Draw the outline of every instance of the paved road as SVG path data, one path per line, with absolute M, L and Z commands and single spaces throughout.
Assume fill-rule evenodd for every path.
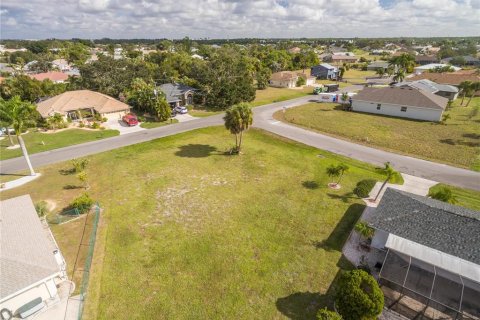
M 436 181 L 472 189 L 480 190 L 480 172 L 476 172 L 384 151 L 342 140 L 307 130 L 274 120 L 272 116 L 275 111 L 304 104 L 316 98 L 310 96 L 299 98 L 258 107 L 254 109 L 254 126 L 302 143 L 377 165 L 382 165 L 385 161 L 390 161 L 396 169 L 404 173 Z M 32 164 L 36 167 L 110 150 L 130 145 L 200 128 L 223 124 L 222 115 L 208 117 L 143 131 L 68 147 L 31 155 Z M 16 158 L 0 162 L 0 172 L 4 174 L 17 172 L 26 169 L 24 158 Z M 343 90 L 352 90 L 351 86 Z

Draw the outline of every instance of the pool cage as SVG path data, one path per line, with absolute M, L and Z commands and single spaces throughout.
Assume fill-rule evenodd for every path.
M 476 320 L 480 319 L 480 283 L 407 255 L 388 248 L 387 253 L 380 272 L 380 285 L 388 288 L 392 295 L 386 295 L 386 306 L 402 314 L 407 315 L 412 319 L 455 319 Z M 399 302 L 403 299 L 403 303 Z

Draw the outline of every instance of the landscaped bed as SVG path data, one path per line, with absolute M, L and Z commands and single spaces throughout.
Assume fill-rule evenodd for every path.
M 56 133 L 44 133 L 33 130 L 23 135 L 22 136 L 25 142 L 29 154 L 32 154 L 82 143 L 106 138 L 118 135 L 119 134 L 118 130 L 99 130 L 77 129 L 69 129 L 60 131 Z M 0 140 L 0 160 L 8 159 L 22 156 L 22 152 L 20 148 L 12 149 L 7 149 L 10 145 L 10 141 L 6 135 L 4 139 Z M 14 135 L 12 138 L 15 144 L 17 143 L 17 139 Z
M 188 318 L 203 319 L 224 318 L 247 319 L 270 319 L 285 316 L 297 319 L 311 318 L 320 306 L 331 305 L 331 285 L 340 269 L 352 267 L 341 258 L 341 247 L 364 208 L 363 202 L 351 193 L 357 182 L 365 178 L 382 179 L 373 166 L 288 141 L 253 129 L 245 136 L 243 152 L 239 157 L 225 154 L 233 144 L 232 138 L 223 127 L 212 127 L 160 139 L 91 156 L 87 171 L 90 187 L 88 193 L 103 206 L 103 223 L 100 227 L 88 296 L 86 319 L 183 319 Z M 1 193 L 4 198 L 29 193 L 36 202 L 47 199 L 56 203 L 58 209 L 64 208 L 83 191 L 65 186 L 80 184 L 75 175 L 64 174 L 72 165 L 68 162 L 41 168 L 42 176 L 29 184 Z M 69 229 L 76 226 L 72 224 L 54 226 L 53 230 L 69 265 L 75 258 L 75 241 L 79 233 Z M 327 184 L 332 181 L 325 173 L 327 166 L 342 162 L 351 167 L 343 178 L 340 190 L 328 189 Z
M 324 133 L 367 145 L 426 159 L 480 171 L 480 111 L 480 98 L 474 98 L 468 107 L 460 106 L 460 98 L 455 101 L 451 110 L 446 112 L 452 117 L 443 125 L 430 122 L 425 122 L 379 115 L 343 111 L 340 106 L 330 103 L 312 103 L 289 109 L 285 112 L 277 112 L 274 117 L 280 120 L 285 121 Z

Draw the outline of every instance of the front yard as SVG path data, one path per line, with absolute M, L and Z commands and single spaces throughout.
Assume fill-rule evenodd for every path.
M 296 89 L 282 88 L 267 87 L 266 89 L 262 90 L 257 90 L 255 99 L 252 103 L 253 106 L 258 106 L 287 100 L 292 99 L 311 94 L 313 94 L 313 87 L 309 87 L 305 86 L 306 87 Z
M 473 99 L 469 107 L 459 107 L 460 99 L 455 100 L 453 109 L 447 112 L 451 116 L 446 125 L 377 115 L 343 111 L 338 105 L 329 103 L 312 103 L 287 110 L 285 114 L 278 112 L 273 116 L 277 119 L 288 122 L 334 136 L 374 147 L 410 155 L 416 157 L 480 171 L 480 165 L 480 98 Z
M 27 149 L 30 155 L 31 154 L 82 143 L 112 137 L 120 133 L 116 130 L 98 130 L 76 129 L 68 129 L 53 133 L 46 133 L 31 131 L 23 135 L 22 136 L 26 144 Z M 7 136 L 2 136 L 5 138 L 0 141 L 0 160 L 4 160 L 22 156 L 22 152 L 20 148 L 14 149 L 6 149 L 11 145 Z M 14 143 L 17 143 L 15 136 L 13 138 Z
M 351 192 L 359 180 L 367 178 L 382 178 L 370 165 L 285 140 L 257 130 L 251 130 L 245 137 L 243 155 L 231 156 L 224 154 L 232 145 L 233 137 L 221 126 L 194 131 L 91 156 L 87 172 L 91 189 L 87 192 L 103 206 L 103 223 L 100 227 L 87 302 L 86 319 L 275 319 L 279 318 L 312 319 L 317 309 L 332 303 L 331 285 L 340 269 L 352 267 L 341 258 L 341 247 L 365 206 Z M 59 211 L 83 191 L 65 187 L 79 183 L 75 175 L 65 175 L 65 170 L 71 167 L 71 163 L 62 163 L 39 169 L 43 175 L 29 184 L 2 193 L 3 199 L 29 193 L 35 201 L 48 200 L 56 204 Z M 76 225 L 58 225 L 53 230 L 69 264 L 75 259 L 75 240 L 79 233 L 69 229 Z M 342 189 L 335 191 L 325 187 L 331 180 L 325 173 L 326 166 L 340 162 L 348 164 L 350 169 L 341 182 Z

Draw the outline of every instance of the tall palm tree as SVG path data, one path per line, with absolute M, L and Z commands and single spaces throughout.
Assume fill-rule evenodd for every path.
M 10 100 L 6 101 L 2 99 L 0 102 L 0 119 L 13 127 L 15 134 L 20 145 L 21 149 L 30 171 L 30 175 L 35 175 L 35 172 L 33 168 L 23 139 L 21 135 L 29 126 L 35 125 L 36 106 L 27 101 L 22 101 L 19 96 L 13 96 Z
M 393 177 L 399 174 L 391 165 L 390 162 L 386 162 L 383 168 L 378 169 L 379 172 L 387 176 L 386 177 L 386 178 L 382 184 L 380 189 L 375 198 L 374 201 L 377 201 L 378 198 L 385 186 Z
M 394 75 L 393 80 L 395 82 L 402 82 L 404 80 L 405 76 L 405 71 L 403 69 L 399 69 Z
M 476 92 L 480 90 L 480 82 L 473 82 L 470 87 L 470 94 L 469 99 L 466 105 L 466 107 L 468 107 L 472 99 Z
M 472 89 L 472 84 L 474 84 L 470 81 L 464 81 L 459 84 L 459 88 L 462 94 L 462 99 L 460 105 L 463 105 L 465 97 L 470 94 L 470 93 Z
M 328 167 L 327 166 L 326 172 L 329 177 L 338 177 L 338 179 L 336 183 L 333 184 L 337 185 L 340 183 L 341 179 L 345 173 L 349 170 L 349 167 L 345 164 L 341 163 L 337 165 L 333 165 L 333 164 Z
M 235 135 L 236 144 L 232 152 L 238 154 L 240 153 L 243 137 L 243 132 L 251 126 L 253 122 L 253 113 L 250 104 L 246 103 L 241 103 L 228 108 L 224 117 L 225 126 L 231 133 Z

